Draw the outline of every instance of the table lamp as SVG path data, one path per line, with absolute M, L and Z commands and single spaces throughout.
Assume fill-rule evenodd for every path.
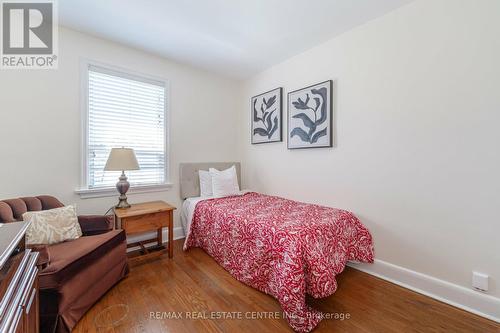
M 106 164 L 104 170 L 107 171 L 123 171 L 116 185 L 117 190 L 120 194 L 119 199 L 119 203 L 114 207 L 119 208 L 129 208 L 130 206 L 127 201 L 127 197 L 126 194 L 130 187 L 130 184 L 127 180 L 125 173 L 125 171 L 136 170 L 140 170 L 139 166 L 134 150 L 130 148 L 112 148 Z

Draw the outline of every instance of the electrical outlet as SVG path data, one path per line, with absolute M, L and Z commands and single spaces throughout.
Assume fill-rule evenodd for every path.
M 475 289 L 483 292 L 488 290 L 488 282 L 489 276 L 485 274 L 477 272 L 472 272 L 472 287 Z

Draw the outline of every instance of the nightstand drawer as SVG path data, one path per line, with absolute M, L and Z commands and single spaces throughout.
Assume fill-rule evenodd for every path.
M 149 231 L 156 230 L 163 227 L 168 227 L 170 223 L 170 213 L 167 211 L 161 212 L 146 214 L 138 216 L 133 216 L 122 218 L 121 223 L 127 234 L 140 233 Z

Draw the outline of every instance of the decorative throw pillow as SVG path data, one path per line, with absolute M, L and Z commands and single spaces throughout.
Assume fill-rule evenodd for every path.
M 214 197 L 221 197 L 240 194 L 240 192 L 236 170 L 234 165 L 227 169 L 222 171 L 212 168 L 209 169 L 210 174 L 212 177 L 212 189 Z
M 54 244 L 70 240 L 76 239 L 82 236 L 82 231 L 79 224 L 75 206 L 72 205 L 49 210 L 29 212 L 23 214 L 23 221 L 30 221 L 31 223 L 26 233 L 26 245 L 41 244 L 47 245 Z
M 204 197 L 213 196 L 212 183 L 212 177 L 209 171 L 199 170 L 200 192 L 200 196 Z

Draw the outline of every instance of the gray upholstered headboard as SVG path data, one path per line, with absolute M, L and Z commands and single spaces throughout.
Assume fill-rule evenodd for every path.
M 205 162 L 201 163 L 180 163 L 180 190 L 181 198 L 184 199 L 190 197 L 195 197 L 200 196 L 200 192 L 198 171 L 201 170 L 207 170 L 207 172 L 209 168 L 215 168 L 219 170 L 223 170 L 235 165 L 237 171 L 238 181 L 241 189 L 241 167 L 239 162 Z

